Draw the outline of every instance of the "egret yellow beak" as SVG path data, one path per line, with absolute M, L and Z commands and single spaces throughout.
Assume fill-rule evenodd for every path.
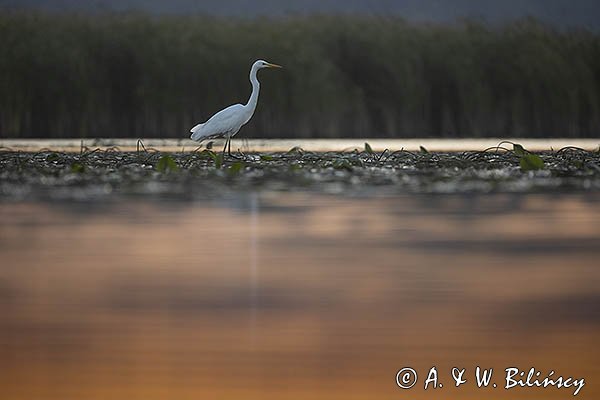
M 268 63 L 267 62 L 267 67 L 272 68 L 284 68 L 281 66 L 276 64 Z

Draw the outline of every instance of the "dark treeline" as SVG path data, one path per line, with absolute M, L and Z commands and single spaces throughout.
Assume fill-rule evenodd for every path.
M 0 12 L 0 137 L 187 137 L 189 128 L 229 104 L 246 101 L 251 90 L 247 74 L 253 60 L 260 58 L 285 65 L 285 70 L 261 71 L 262 95 L 254 118 L 244 129 L 244 137 L 287 137 L 544 136 L 587 137 L 600 135 L 600 36 L 588 31 L 558 31 L 532 20 L 523 20 L 497 29 L 470 20 L 450 25 L 414 25 L 395 18 L 317 16 L 262 19 L 156 16 L 140 14 L 72 15 L 31 12 Z

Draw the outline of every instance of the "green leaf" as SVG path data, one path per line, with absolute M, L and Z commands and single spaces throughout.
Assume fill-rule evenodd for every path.
M 167 155 L 163 155 L 159 160 L 156 166 L 156 170 L 162 173 L 173 172 L 180 170 L 176 163 L 171 156 Z
M 520 162 L 520 166 L 522 171 L 540 170 L 544 168 L 545 164 L 544 162 L 538 155 L 530 153 L 525 155 L 521 157 Z
M 224 159 L 222 153 L 216 153 L 212 151 L 208 150 L 205 150 L 206 154 L 212 159 L 215 165 L 215 168 L 219 169 L 222 167 Z
M 261 160 L 266 161 L 272 161 L 275 159 L 272 156 L 268 155 L 261 155 L 260 158 Z
M 371 155 L 375 153 L 374 152 L 372 148 L 369 144 L 370 143 L 365 142 L 365 151 L 366 153 Z
M 224 159 L 224 157 L 222 153 L 217 153 L 219 154 L 215 154 L 215 156 L 213 159 L 215 164 L 215 168 L 218 169 L 222 168 Z
M 521 144 L 513 144 L 513 150 L 515 154 L 521 157 L 522 157 L 528 154 L 528 153 Z
M 354 170 L 353 169 L 351 164 L 348 160 L 344 159 L 337 159 L 333 164 L 333 168 L 338 169 L 344 169 L 350 171 Z
M 48 162 L 52 162 L 60 160 L 59 159 L 59 155 L 56 153 L 51 153 L 46 157 L 46 161 Z
M 85 172 L 85 167 L 84 165 L 77 162 L 75 162 L 71 164 L 70 168 L 72 173 L 81 173 Z
M 205 149 L 199 153 L 201 157 L 207 157 L 212 159 L 213 161 L 216 157 L 216 153 L 213 152 L 213 151 Z
M 428 154 L 429 152 L 424 146 L 420 146 L 420 149 L 421 153 Z
M 231 175 L 235 175 L 239 173 L 245 166 L 245 163 L 244 163 L 240 161 L 233 163 L 228 169 L 228 173 Z

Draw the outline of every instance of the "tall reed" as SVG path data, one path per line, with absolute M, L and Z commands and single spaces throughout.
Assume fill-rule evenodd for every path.
M 269 19 L 238 19 L 197 16 L 153 16 L 137 13 L 92 15 L 5 11 L 0 13 L 0 137 L 187 137 L 189 128 L 229 104 L 246 101 L 249 94 L 248 69 L 255 59 L 262 58 L 285 65 L 285 70 L 261 72 L 262 91 L 256 115 L 244 130 L 245 137 L 298 137 L 531 136 L 587 137 L 600 135 L 600 35 L 587 31 L 559 31 L 529 19 L 494 28 L 470 20 L 448 25 L 409 24 L 398 18 L 312 16 Z

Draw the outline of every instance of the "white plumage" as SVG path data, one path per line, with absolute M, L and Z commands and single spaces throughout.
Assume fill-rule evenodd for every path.
M 195 141 L 200 142 L 209 139 L 222 138 L 226 138 L 224 153 L 229 143 L 229 155 L 230 153 L 230 140 L 251 118 L 256 108 L 260 89 L 260 84 L 257 78 L 257 71 L 263 68 L 281 68 L 281 66 L 267 62 L 263 60 L 258 60 L 252 66 L 250 72 L 250 79 L 252 86 L 252 92 L 247 104 L 236 104 L 228 107 L 218 112 L 205 122 L 194 126 L 191 130 L 192 134 L 190 138 Z

